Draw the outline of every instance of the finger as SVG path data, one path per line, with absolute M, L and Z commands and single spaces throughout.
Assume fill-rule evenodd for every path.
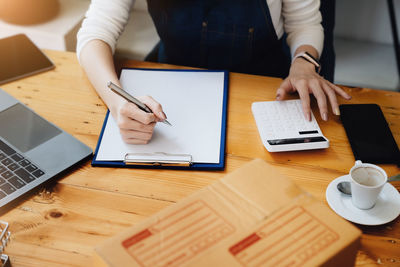
M 128 144 L 133 144 L 137 145 L 142 144 L 148 144 L 149 142 L 149 140 L 145 140 L 137 139 L 129 138 L 131 139 L 123 139 L 124 142 Z
M 153 122 L 149 124 L 144 124 L 140 122 L 127 117 L 123 117 L 118 123 L 118 127 L 123 130 L 133 130 L 143 132 L 153 132 L 154 128 L 156 124 L 157 123 Z
M 311 80 L 310 80 L 309 84 L 310 88 L 313 93 L 315 98 L 316 98 L 320 112 L 321 118 L 325 121 L 329 120 L 328 119 L 328 110 L 326 98 L 325 94 L 322 88 L 321 87 L 319 80 L 315 79 Z
M 140 122 L 147 125 L 152 123 L 156 121 L 156 116 L 152 113 L 147 113 L 132 103 L 126 103 L 123 107 L 120 112 L 123 117 L 126 117 Z
M 340 115 L 340 113 L 338 105 L 337 98 L 335 92 L 333 88 L 331 88 L 329 84 L 325 82 L 323 82 L 322 85 L 322 87 L 326 95 L 327 95 L 331 105 L 333 114 L 338 115 Z
M 153 132 L 143 132 L 132 130 L 128 130 L 120 129 L 120 133 L 122 137 L 124 140 L 131 139 L 136 139 L 141 140 L 148 141 L 151 139 Z
M 280 86 L 277 90 L 276 96 L 276 100 L 283 100 L 290 91 L 293 91 L 292 86 L 289 79 L 287 78 L 282 82 Z
M 151 109 L 153 113 L 159 121 L 163 121 L 167 118 L 164 112 L 163 111 L 161 104 L 159 103 L 150 96 L 143 96 L 141 98 L 143 102 L 147 106 Z
M 303 80 L 296 82 L 295 87 L 295 88 L 297 91 L 301 100 L 302 104 L 303 113 L 307 121 L 311 121 L 311 117 L 310 100 L 308 89 L 306 84 L 304 80 Z
M 336 93 L 340 95 L 344 98 L 348 100 L 352 99 L 350 98 L 352 97 L 343 90 L 343 89 L 336 85 L 330 82 L 328 82 L 331 88 L 333 88 Z

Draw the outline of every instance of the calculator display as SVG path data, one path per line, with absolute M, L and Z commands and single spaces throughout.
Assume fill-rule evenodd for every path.
M 319 136 L 317 137 L 313 137 L 297 138 L 279 139 L 271 140 L 267 140 L 267 142 L 271 145 L 276 145 L 291 144 L 308 143 L 317 142 L 321 142 L 328 141 L 323 137 Z

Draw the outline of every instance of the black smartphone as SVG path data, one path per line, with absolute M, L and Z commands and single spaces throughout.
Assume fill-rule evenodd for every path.
M 55 66 L 51 60 L 24 34 L 20 34 L 12 36 L 6 38 L 0 39 L 0 84 L 6 83 L 23 77 L 31 75 L 48 70 L 53 69 Z
M 394 163 L 398 165 L 400 164 L 400 153 L 399 149 L 382 112 L 380 108 L 377 104 L 347 104 L 345 105 L 340 105 L 340 118 L 344 127 L 352 149 L 355 159 L 368 163 L 382 164 L 383 163 Z

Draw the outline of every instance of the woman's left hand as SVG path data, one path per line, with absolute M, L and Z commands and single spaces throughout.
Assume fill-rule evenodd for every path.
M 343 89 L 326 80 L 317 73 L 313 64 L 301 58 L 296 58 L 292 63 L 288 77 L 283 81 L 277 91 L 276 100 L 283 100 L 288 93 L 293 93 L 297 91 L 301 100 L 304 116 L 309 122 L 311 119 L 310 98 L 310 94 L 313 94 L 317 101 L 321 117 L 324 121 L 328 121 L 328 111 L 327 96 L 328 98 L 333 112 L 336 116 L 340 114 L 336 94 L 337 94 L 348 100 L 352 98 Z

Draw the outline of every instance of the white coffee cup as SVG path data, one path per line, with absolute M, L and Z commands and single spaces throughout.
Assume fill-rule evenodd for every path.
M 360 209 L 370 209 L 375 205 L 379 195 L 387 181 L 387 175 L 385 171 L 377 165 L 366 163 L 362 163 L 359 159 L 351 169 L 350 172 L 351 183 L 352 201 L 355 206 Z

